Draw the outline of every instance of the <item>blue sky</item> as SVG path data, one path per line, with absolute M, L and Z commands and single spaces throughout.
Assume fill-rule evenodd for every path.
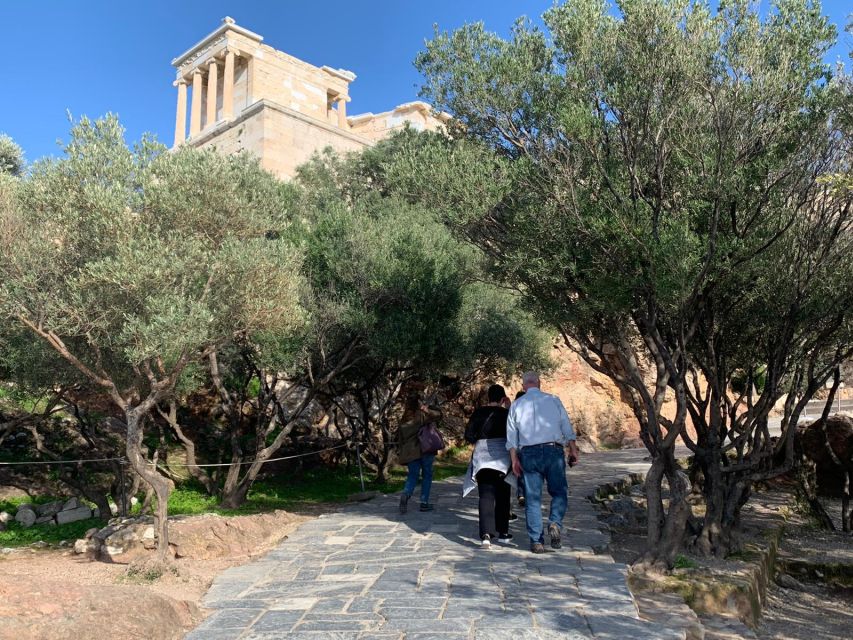
M 69 126 L 66 114 L 97 116 L 110 112 L 118 113 L 131 141 L 139 138 L 143 131 L 152 131 L 165 143 L 171 143 L 174 127 L 176 92 L 171 83 L 175 75 L 169 61 L 216 28 L 227 14 L 239 24 L 262 35 L 267 44 L 319 66 L 326 65 L 353 70 L 359 78 L 351 85 L 350 114 L 381 111 L 416 98 L 420 79 L 411 62 L 437 23 L 442 29 L 452 29 L 466 22 L 482 20 L 489 29 L 505 34 L 518 15 L 539 17 L 552 0 L 375 0 L 371 2 L 284 0 L 147 0 L 143 2 L 92 0 L 58 1 L 0 0 L 0 24 L 4 24 L 4 44 L 0 70 L 4 89 L 0 103 L 0 131 L 11 135 L 24 149 L 28 161 L 58 152 L 57 140 L 66 138 Z M 849 0 L 824 0 L 824 9 L 836 23 L 842 24 L 853 7 Z M 850 50 L 853 36 L 842 34 L 842 45 L 831 54 L 832 60 Z

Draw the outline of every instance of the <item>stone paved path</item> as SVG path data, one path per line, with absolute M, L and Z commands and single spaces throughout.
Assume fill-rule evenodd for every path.
M 619 481 L 630 473 L 645 472 L 644 449 L 584 455 L 581 465 L 569 471 L 570 496 L 562 549 L 537 556 L 529 552 L 523 514 L 511 525 L 517 544 L 493 545 L 491 550 L 480 549 L 477 537 L 477 494 L 461 499 L 461 478 L 433 484 L 434 513 L 419 513 L 416 503 L 407 515 L 397 513 L 397 496 L 384 496 L 305 523 L 274 550 L 253 563 L 230 569 L 218 576 L 205 598 L 204 605 L 215 610 L 186 640 L 257 640 L 279 638 L 326 640 L 524 640 L 561 638 L 656 639 L 684 638 L 684 631 L 642 621 L 625 581 L 626 567 L 594 552 L 607 546 L 608 534 L 599 530 L 594 506 L 587 498 L 603 483 Z

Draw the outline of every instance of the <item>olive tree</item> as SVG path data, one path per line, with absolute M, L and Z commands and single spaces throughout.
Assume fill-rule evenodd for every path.
M 323 391 L 324 402 L 344 418 L 352 438 L 367 442 L 366 461 L 380 482 L 384 482 L 393 442 L 392 424 L 401 391 L 411 382 L 437 380 L 442 373 L 491 373 L 498 369 L 533 366 L 544 361 L 544 334 L 525 311 L 515 305 L 508 292 L 478 283 L 483 275 L 479 254 L 454 237 L 438 219 L 437 211 L 389 193 L 385 170 L 416 132 L 406 129 L 370 149 L 344 157 L 327 152 L 300 168 L 299 183 L 305 190 L 305 218 L 309 226 L 306 273 L 317 293 L 317 302 L 329 310 L 322 316 L 336 319 L 334 335 L 344 343 L 353 345 L 357 359 Z
M 0 173 L 17 177 L 21 175 L 24 169 L 24 156 L 23 151 L 19 145 L 8 135 L 0 133 Z
M 175 391 L 193 364 L 236 336 L 266 329 L 277 332 L 298 331 L 305 319 L 299 302 L 300 254 L 285 239 L 290 216 L 282 184 L 245 156 L 223 157 L 214 152 L 185 148 L 172 153 L 147 138 L 132 148 L 126 146 L 118 120 L 111 116 L 94 122 L 84 118 L 74 126 L 63 157 L 35 163 L 0 211 L 0 306 L 4 319 L 26 328 L 111 398 L 126 423 L 126 454 L 132 468 L 156 491 L 160 558 L 164 558 L 168 548 L 167 517 L 169 482 L 142 454 L 143 428 L 151 410 Z
M 826 184 L 825 177 L 849 172 L 851 138 L 841 124 L 850 107 L 849 83 L 821 61 L 836 35 L 817 3 L 781 0 L 764 17 L 746 0 L 723 3 L 716 11 L 708 3 L 677 0 L 624 0 L 614 15 L 602 0 L 567 0 L 544 13 L 547 34 L 521 20 L 506 40 L 476 24 L 435 36 L 415 62 L 425 77 L 423 95 L 454 116 L 451 141 L 426 134 L 389 171 L 394 191 L 409 200 L 435 206 L 458 233 L 483 250 L 497 279 L 522 291 L 530 303 L 592 367 L 610 376 L 631 400 L 643 441 L 654 457 L 647 481 L 649 503 L 648 562 L 670 564 L 682 543 L 689 514 L 687 481 L 675 461 L 675 446 L 680 439 L 692 449 L 704 475 L 705 514 L 692 541 L 702 552 L 724 554 L 736 543 L 731 536 L 753 481 L 785 471 L 793 462 L 793 432 L 801 408 L 851 350 L 851 191 Z M 731 377 L 760 371 L 767 377 L 761 394 L 731 394 Z M 768 414 L 781 397 L 787 397 L 781 439 L 772 438 Z M 662 479 L 668 479 L 669 509 L 663 509 Z M 666 397 L 674 397 L 675 415 L 664 415 Z

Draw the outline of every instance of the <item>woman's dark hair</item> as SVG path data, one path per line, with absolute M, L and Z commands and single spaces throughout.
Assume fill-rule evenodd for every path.
M 506 395 L 504 387 L 497 384 L 495 384 L 490 386 L 487 392 L 488 402 L 498 402 L 503 399 Z
M 420 407 L 420 399 L 418 394 L 413 393 L 408 395 L 405 399 L 404 404 L 404 409 L 408 411 L 417 411 Z
M 522 390 L 516 393 L 515 400 L 517 400 L 523 396 L 524 396 L 526 392 L 523 390 Z

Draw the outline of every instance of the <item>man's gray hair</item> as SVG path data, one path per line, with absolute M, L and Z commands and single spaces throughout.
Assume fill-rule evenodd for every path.
M 534 371 L 528 371 L 523 374 L 522 379 L 522 384 L 524 385 L 529 384 L 536 385 L 540 384 L 540 379 L 538 373 Z

